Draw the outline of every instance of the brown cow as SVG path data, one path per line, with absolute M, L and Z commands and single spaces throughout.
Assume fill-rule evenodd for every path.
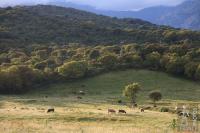
M 108 114 L 111 113 L 115 113 L 117 112 L 113 109 L 108 109 Z
M 126 111 L 124 110 L 119 110 L 118 113 L 122 113 L 126 114 Z
M 141 112 L 144 112 L 144 110 L 145 109 L 141 108 Z

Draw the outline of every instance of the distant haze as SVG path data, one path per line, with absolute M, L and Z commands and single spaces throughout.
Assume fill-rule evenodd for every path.
M 110 10 L 135 10 L 142 9 L 148 7 L 161 5 L 172 6 L 182 3 L 182 2 L 186 0 L 0 0 L 0 6 L 3 7 L 7 6 L 24 5 L 30 5 L 41 4 L 45 4 L 49 2 L 56 1 L 60 1 L 64 2 L 64 1 L 68 2 L 72 2 L 77 4 L 81 4 L 93 6 L 99 9 Z

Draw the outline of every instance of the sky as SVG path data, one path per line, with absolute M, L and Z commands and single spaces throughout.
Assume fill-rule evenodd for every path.
M 181 3 L 186 0 L 0 0 L 0 6 L 8 6 L 23 5 L 40 4 L 44 4 L 49 2 L 50 1 L 61 1 L 72 2 L 77 4 L 81 4 L 93 6 L 99 9 L 110 10 L 135 10 L 142 9 L 148 7 L 162 5 L 169 6 L 173 6 Z

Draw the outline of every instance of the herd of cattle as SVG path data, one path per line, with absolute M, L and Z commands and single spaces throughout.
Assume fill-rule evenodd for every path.
M 78 94 L 77 99 L 82 99 L 81 95 L 82 96 L 85 95 L 85 92 L 83 91 L 79 91 Z M 108 114 L 116 114 L 117 112 L 116 110 L 112 109 L 108 109 Z M 119 111 L 118 109 L 118 113 L 120 114 L 124 114 L 128 113 L 124 110 L 120 109 Z M 53 108 L 49 108 L 47 111 L 47 113 L 53 112 L 56 110 Z M 142 112 L 144 112 L 144 109 L 142 108 L 139 110 Z M 46 98 L 48 97 L 46 96 L 45 96 Z M 137 106 L 136 104 L 135 106 Z M 121 102 L 121 101 L 120 100 L 120 102 Z M 119 102 L 118 101 L 118 103 L 119 103 Z
M 117 111 L 113 109 L 108 109 L 108 114 L 113 113 L 115 113 L 116 115 Z M 49 108 L 47 111 L 47 113 L 54 112 L 56 110 L 53 108 Z M 118 110 L 118 113 L 126 114 L 127 112 L 124 110 L 120 110 L 122 109 Z M 139 111 L 144 112 L 144 109 L 143 108 Z
M 83 97 L 86 93 L 84 91 L 80 91 L 77 93 L 74 94 L 78 94 L 77 99 L 82 99 L 82 95 Z M 112 109 L 108 109 L 108 114 L 116 114 L 117 112 L 116 110 Z M 125 110 L 119 109 L 118 112 L 119 114 L 126 114 L 127 112 Z M 53 112 L 56 110 L 53 108 L 49 108 L 47 111 L 47 113 Z M 142 108 L 139 110 L 142 112 L 144 112 L 144 109 Z M 48 96 L 45 96 L 45 98 L 48 98 Z M 122 102 L 121 99 L 120 102 Z M 84 87 L 86 86 L 81 86 Z M 137 106 L 136 104 L 135 106 Z M 118 101 L 118 103 L 119 103 L 119 102 Z
M 116 115 L 117 111 L 113 109 L 108 109 L 108 114 L 113 113 L 115 113 Z M 120 110 L 122 109 L 118 110 L 118 113 L 126 114 L 127 112 L 124 110 Z M 144 112 L 144 109 L 142 108 L 139 110 L 142 112 Z

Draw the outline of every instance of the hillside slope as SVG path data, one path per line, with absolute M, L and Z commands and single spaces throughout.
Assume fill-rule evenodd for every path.
M 153 43 L 162 41 L 165 42 L 173 42 L 185 40 L 191 40 L 199 41 L 197 37 L 200 34 L 198 33 L 187 31 L 181 32 L 181 36 L 183 33 L 190 34 L 191 36 L 177 37 L 173 40 L 167 40 L 168 36 L 167 33 L 171 31 L 178 32 L 181 30 L 174 29 L 169 27 L 161 26 L 157 26 L 148 22 L 137 19 L 120 19 L 97 15 L 91 13 L 78 10 L 70 8 L 66 8 L 54 6 L 49 6 L 40 5 L 36 6 L 30 6 L 9 8 L 0 8 L 0 41 L 1 47 L 4 43 L 5 45 L 10 44 L 16 44 L 17 46 L 27 44 L 33 44 L 37 43 L 42 44 L 64 44 L 71 43 L 94 44 L 115 44 L 135 42 L 140 43 L 148 42 Z
M 125 29 L 130 30 L 132 29 L 141 31 L 149 32 L 153 29 L 156 29 L 157 27 L 151 23 L 135 19 L 130 19 L 122 20 L 109 18 L 111 17 L 100 16 L 90 13 L 69 8 L 65 8 L 53 6 L 46 6 L 38 5 L 40 6 L 20 7 L 0 9 L 0 22 L 1 32 L 0 36 L 1 40 L 15 40 L 19 42 L 26 43 L 67 43 L 71 42 L 78 43 L 89 43 L 93 44 L 104 43 L 113 43 L 123 41 L 135 41 L 142 41 L 138 39 L 131 36 L 135 35 L 125 30 Z
M 115 102 L 122 97 L 122 92 L 125 86 L 130 83 L 137 82 L 141 84 L 142 89 L 139 94 L 138 98 L 140 102 L 146 102 L 149 100 L 148 95 L 152 90 L 160 90 L 163 95 L 163 99 L 173 100 L 200 101 L 198 95 L 200 91 L 199 87 L 199 83 L 185 79 L 180 78 L 171 76 L 165 73 L 146 70 L 140 70 L 128 69 L 130 70 L 123 71 L 111 72 L 93 77 L 71 82 L 56 84 L 49 86 L 48 89 L 42 88 L 38 90 L 33 90 L 26 95 L 35 96 L 42 96 L 46 95 L 54 97 L 66 97 L 73 96 L 74 91 L 84 90 L 87 94 L 84 98 L 88 99 L 93 99 L 93 101 L 111 101 L 112 98 Z M 81 87 L 84 85 L 86 87 Z

